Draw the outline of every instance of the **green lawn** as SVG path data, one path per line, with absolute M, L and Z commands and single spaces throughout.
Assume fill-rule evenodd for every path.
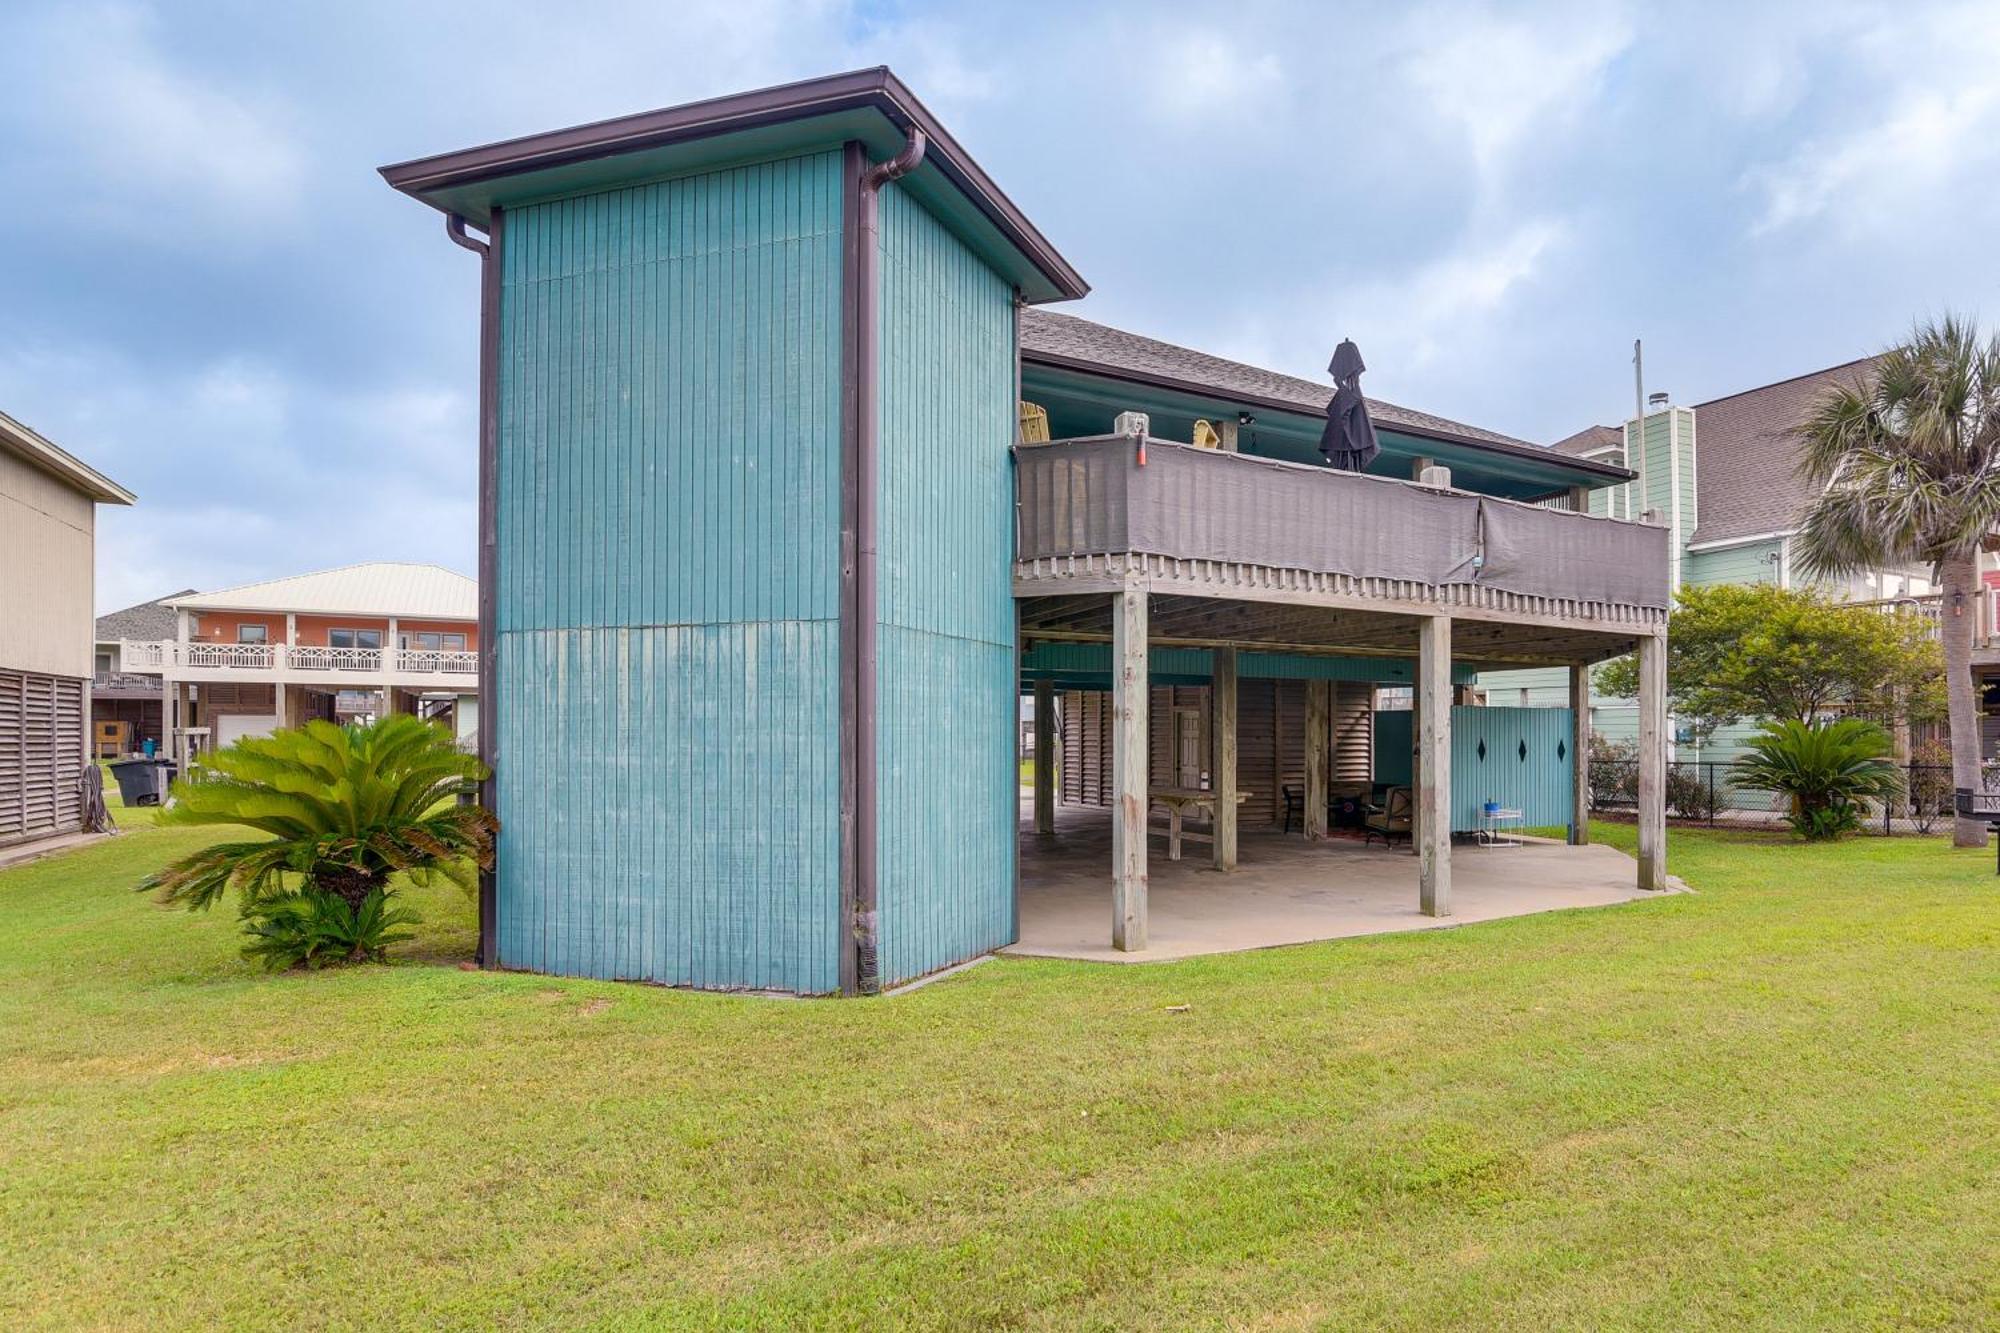
M 431 922 L 408 963 L 393 968 L 264 978 L 237 960 L 233 916 L 169 913 L 128 891 L 141 873 L 204 835 L 143 827 L 116 841 L 0 874 L 0 1327 L 227 1325 L 805 1327 L 1405 1327 L 1650 1328 L 2000 1325 L 2000 897 L 1989 856 L 1928 841 L 1861 840 L 1832 848 L 1675 830 L 1674 868 L 1702 890 L 1630 906 L 1142 968 L 1002 960 L 886 1002 L 786 1002 L 461 971 L 473 918 L 453 889 L 420 895 Z

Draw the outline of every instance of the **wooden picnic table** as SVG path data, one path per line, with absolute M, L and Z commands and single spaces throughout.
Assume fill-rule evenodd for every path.
M 1183 831 L 1184 816 L 1190 811 L 1206 816 L 1212 825 L 1215 811 L 1216 794 L 1213 790 L 1178 787 L 1153 787 L 1148 791 L 1151 805 L 1164 807 L 1168 814 L 1168 825 L 1164 832 L 1168 839 L 1169 860 L 1180 860 L 1182 840 L 1213 843 L 1213 835 Z M 1236 803 L 1240 806 L 1252 793 L 1240 789 L 1236 794 Z

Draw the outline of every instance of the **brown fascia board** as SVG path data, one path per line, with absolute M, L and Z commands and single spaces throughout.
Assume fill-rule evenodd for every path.
M 1057 353 L 1022 350 L 1020 355 L 1023 362 L 1159 388 L 1308 417 L 1325 417 L 1325 409 L 1174 377 L 1152 374 Z M 1531 445 L 1509 445 L 1434 428 L 1386 421 L 1378 423 L 1382 429 L 1572 470 L 1587 472 L 1617 484 L 1637 478 L 1637 473 L 1618 465 L 1602 464 Z
M 935 167 L 1069 300 L 1088 294 L 1089 286 L 888 67 L 875 67 L 562 129 L 382 167 L 379 172 L 391 187 L 422 200 L 428 192 L 848 110 L 874 108 L 901 131 L 919 127 L 929 141 L 925 162 Z

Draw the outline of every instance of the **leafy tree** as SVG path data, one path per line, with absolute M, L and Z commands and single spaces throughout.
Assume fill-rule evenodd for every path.
M 1916 327 L 1909 342 L 1880 356 L 1862 380 L 1827 392 L 1794 434 L 1802 445 L 1800 475 L 1822 490 L 1804 518 L 1797 545 L 1806 570 L 1836 576 L 1919 561 L 1932 567 L 1943 592 L 1942 641 L 1955 786 L 1979 788 L 1979 711 L 1971 670 L 1980 549 L 2000 519 L 2000 339 L 1982 342 L 1974 324 L 1950 317 Z M 1953 839 L 1960 846 L 1984 846 L 1986 833 L 1980 821 L 1958 819 Z
M 1935 708 L 1943 662 L 1929 625 L 1916 614 L 1843 605 L 1814 590 L 1757 584 L 1685 587 L 1679 592 L 1668 639 L 1668 694 L 1675 713 L 1705 739 L 1717 728 L 1747 719 L 1776 718 L 1809 722 L 1836 708 L 1883 720 L 1918 717 Z M 1611 661 L 1597 672 L 1598 690 L 1619 697 L 1636 696 L 1638 685 L 1634 658 Z
M 1748 756 L 1741 762 L 1737 780 L 1744 785 L 1777 791 L 1791 800 L 1788 823 L 1807 840 L 1830 840 L 1854 831 L 1861 823 L 1865 800 L 1890 800 L 1902 793 L 1902 774 L 1887 758 L 1892 746 L 1888 734 L 1872 722 L 1850 718 L 1814 725 L 1790 719 L 1768 721 L 1748 743 Z
M 415 917 L 393 902 L 392 876 L 406 872 L 422 882 L 436 873 L 474 892 L 477 868 L 491 867 L 496 820 L 477 806 L 457 802 L 487 775 L 480 761 L 459 751 L 443 728 L 407 715 L 391 715 L 365 727 L 343 728 L 321 720 L 216 751 L 194 777 L 176 782 L 161 824 L 247 826 L 267 837 L 210 845 L 161 869 L 139 887 L 156 892 L 162 901 L 201 911 L 234 889 L 251 941 L 244 953 L 273 967 L 377 959 Z

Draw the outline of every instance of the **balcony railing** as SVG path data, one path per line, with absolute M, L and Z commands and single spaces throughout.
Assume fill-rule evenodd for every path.
M 141 671 L 214 670 L 255 675 L 332 672 L 376 675 L 474 677 L 478 670 L 478 652 L 411 649 L 366 649 L 312 645 L 208 643 L 167 641 L 125 643 L 122 660 L 128 669 Z
M 1430 590 L 1467 589 L 1578 606 L 1639 608 L 1648 616 L 1663 615 L 1669 603 L 1668 534 L 1663 526 L 1615 520 L 1406 482 L 1125 435 L 1019 446 L 1017 454 L 1017 558 L 1023 563 L 1125 553 L 1210 565 L 1293 571 Z
M 1853 602 L 1848 604 L 1878 610 L 1886 614 L 1903 613 L 1914 615 L 1925 621 L 1933 638 L 1939 633 L 1945 612 L 1943 593 L 1928 593 Z M 1973 630 L 1975 651 L 2000 649 L 2000 589 L 1983 588 L 1966 603 L 1964 614 L 1974 617 Z

